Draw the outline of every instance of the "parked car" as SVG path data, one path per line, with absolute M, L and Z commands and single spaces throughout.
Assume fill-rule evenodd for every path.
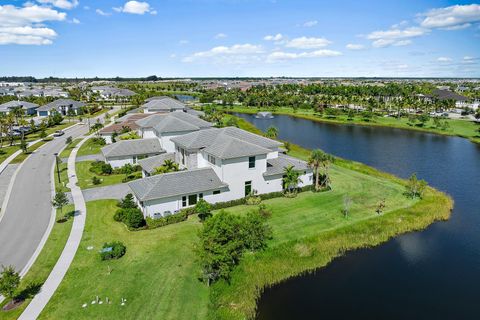
M 58 130 L 52 135 L 55 137 L 59 137 L 65 134 L 62 130 Z

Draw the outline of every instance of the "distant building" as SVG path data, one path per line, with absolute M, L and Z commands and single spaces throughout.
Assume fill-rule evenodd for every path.
M 67 115 L 71 109 L 77 114 L 79 113 L 79 109 L 86 105 L 82 102 L 69 99 L 57 99 L 57 100 L 42 106 L 37 109 L 37 116 L 47 116 L 51 115 L 54 111 L 58 112 L 62 115 Z
M 22 101 L 11 101 L 0 105 L 0 113 L 4 113 L 7 114 L 11 112 L 14 109 L 20 108 L 24 110 L 25 114 L 29 115 L 33 115 L 36 114 L 36 111 L 39 106 L 38 104 Z

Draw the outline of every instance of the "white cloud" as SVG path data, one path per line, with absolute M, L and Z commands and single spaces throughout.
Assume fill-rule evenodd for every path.
M 189 41 L 187 40 L 180 40 L 179 43 L 181 45 L 185 45 L 189 43 Z
M 330 57 L 339 56 L 343 54 L 338 51 L 330 50 L 326 49 L 323 49 L 310 52 L 304 52 L 298 53 L 286 52 L 278 51 L 270 53 L 267 57 L 267 62 L 273 63 L 272 62 L 292 60 L 304 58 L 309 58 Z
M 73 24 L 80 24 L 80 20 L 76 18 L 73 18 L 72 21 Z
M 104 11 L 100 9 L 96 9 L 95 12 L 100 15 L 103 16 L 110 16 L 111 14 L 112 13 L 104 12 Z
M 253 56 L 257 54 L 263 53 L 263 48 L 259 45 L 248 44 L 236 44 L 230 47 L 226 46 L 218 46 L 206 51 L 197 52 L 193 54 L 182 59 L 183 62 L 192 62 L 199 59 L 208 58 L 218 58 L 222 60 L 226 58 L 231 60 L 230 62 L 240 61 L 244 61 L 249 56 Z
M 365 48 L 365 46 L 361 44 L 347 44 L 346 47 L 347 49 L 352 50 L 361 50 Z
M 77 0 L 37 0 L 39 3 L 44 4 L 48 4 L 61 9 L 67 9 L 67 10 L 75 8 L 77 5 L 78 7 L 79 1 Z
M 142 15 L 146 13 L 155 14 L 157 14 L 157 11 L 152 9 L 149 3 L 145 2 L 136 1 L 132 0 L 127 2 L 122 6 L 124 7 L 114 7 L 113 9 L 118 12 L 122 12 L 126 13 Z
M 397 28 L 393 28 L 388 30 L 380 31 L 375 31 L 367 35 L 366 38 L 373 41 L 372 45 L 377 48 L 391 46 L 402 46 L 406 45 L 411 44 L 410 38 L 418 37 L 423 35 L 429 33 L 428 29 L 417 27 L 410 27 L 403 29 Z
M 318 24 L 318 21 L 316 20 L 311 20 L 313 21 L 308 21 L 304 23 L 303 22 L 303 27 L 312 27 Z
M 480 4 L 471 4 L 469 5 L 458 5 L 442 8 L 433 9 L 424 14 L 420 15 L 423 19 L 420 24 L 423 28 L 441 28 L 451 30 L 453 30 L 465 28 L 471 25 L 471 23 L 480 22 Z
M 451 58 L 447 57 L 441 57 L 437 58 L 437 61 L 440 62 L 451 62 L 452 60 Z
M 224 33 L 219 33 L 215 35 L 214 38 L 217 39 L 222 39 L 227 37 L 228 36 Z
M 331 43 L 332 42 L 324 38 L 307 37 L 303 36 L 305 37 L 301 37 L 290 40 L 286 42 L 285 46 L 290 48 L 305 49 L 313 49 L 325 47 Z
M 477 63 L 479 59 L 471 56 L 464 56 L 461 62 L 463 63 L 461 64 L 475 64 Z
M 55 31 L 43 25 L 47 21 L 65 21 L 67 14 L 54 9 L 31 4 L 21 7 L 16 7 L 12 5 L 0 5 L 0 44 L 44 45 L 49 45 L 57 35 Z
M 275 34 L 277 35 L 268 35 L 263 38 L 264 40 L 269 41 L 279 41 L 283 39 L 283 35 L 279 33 Z

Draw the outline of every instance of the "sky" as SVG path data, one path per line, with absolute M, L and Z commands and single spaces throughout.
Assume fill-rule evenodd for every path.
M 468 1 L 392 0 L 333 1 L 307 0 L 95 0 L 0 0 L 0 76 L 71 77 L 139 77 L 153 75 L 164 77 L 263 77 L 271 76 L 304 77 L 480 77 L 480 4 Z

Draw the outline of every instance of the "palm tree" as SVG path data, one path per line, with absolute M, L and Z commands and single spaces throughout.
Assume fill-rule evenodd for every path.
M 174 172 L 179 171 L 179 165 L 173 161 L 169 159 L 166 159 L 163 164 L 162 166 L 155 168 L 153 175 L 154 173 L 154 175 L 166 173 L 170 172 Z
M 286 193 L 291 194 L 295 192 L 297 187 L 302 181 L 300 178 L 300 172 L 296 170 L 295 170 L 293 165 L 284 168 L 283 182 Z
M 275 126 L 271 126 L 267 128 L 266 132 L 266 136 L 269 138 L 274 139 L 278 137 L 279 132 L 278 128 L 274 127 Z
M 315 177 L 315 189 L 317 192 L 320 188 L 319 173 L 319 169 L 323 160 L 324 156 L 324 152 L 322 150 L 316 149 L 312 151 L 310 156 L 308 160 L 308 163 L 313 169 Z

